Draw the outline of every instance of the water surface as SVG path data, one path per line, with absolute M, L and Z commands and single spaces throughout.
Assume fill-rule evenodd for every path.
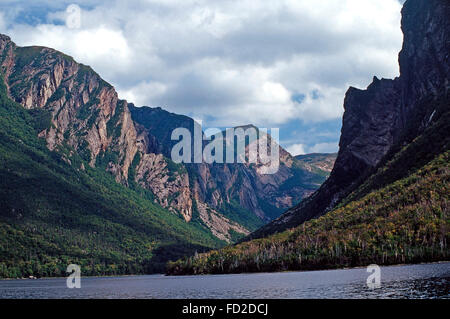
M 81 289 L 67 289 L 65 278 L 60 278 L 29 280 L 0 280 L 0 298 L 184 298 L 188 299 L 195 298 L 278 298 L 286 299 L 297 298 L 450 298 L 450 263 L 409 265 L 381 267 L 381 287 L 377 289 L 368 289 L 366 282 L 368 275 L 366 268 L 299 272 L 269 273 L 225 275 L 191 276 L 169 277 L 162 275 L 131 276 L 111 277 L 81 277 Z

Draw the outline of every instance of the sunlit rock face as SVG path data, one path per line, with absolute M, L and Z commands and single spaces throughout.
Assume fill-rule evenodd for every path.
M 233 240 L 233 234 L 247 235 L 252 230 L 277 217 L 286 209 L 296 204 L 316 190 L 325 179 L 329 172 L 309 167 L 296 159 L 279 146 L 280 166 L 276 174 L 267 175 L 262 173 L 263 165 L 241 164 L 176 164 L 172 162 L 170 152 L 174 144 L 170 137 L 174 128 L 184 127 L 192 130 L 194 121 L 188 117 L 167 112 L 159 108 L 138 107 L 119 99 L 115 89 L 89 67 L 76 62 L 70 57 L 53 49 L 42 47 L 17 47 L 8 36 L 0 35 L 0 62 L 10 97 L 27 109 L 42 111 L 50 117 L 51 125 L 38 133 L 40 137 L 45 138 L 48 148 L 64 154 L 64 160 L 71 164 L 70 157 L 77 153 L 90 167 L 103 168 L 114 176 L 117 182 L 132 187 L 136 185 L 150 191 L 154 196 L 155 202 L 189 222 L 196 220 L 205 225 L 216 237 L 229 242 Z M 85 170 L 86 166 L 82 164 L 77 169 Z

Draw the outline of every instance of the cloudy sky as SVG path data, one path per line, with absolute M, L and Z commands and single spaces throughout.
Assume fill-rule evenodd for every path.
M 224 1 L 182 0 L 32 0 L 0 0 L 0 32 L 9 35 L 19 46 L 38 45 L 49 46 L 73 56 L 77 61 L 92 67 L 107 81 L 114 85 L 120 96 L 137 105 L 160 106 L 170 111 L 201 119 L 206 127 L 229 127 L 251 123 L 261 127 L 280 127 L 280 143 L 294 154 L 337 151 L 345 91 L 350 86 L 366 88 L 374 76 L 392 78 L 398 75 L 397 55 L 401 47 L 400 15 L 401 3 L 397 0 L 228 0 Z M 67 8 L 73 3 L 81 8 L 80 24 L 75 23 Z

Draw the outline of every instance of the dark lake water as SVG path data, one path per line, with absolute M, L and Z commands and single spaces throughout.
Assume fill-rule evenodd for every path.
M 300 272 L 270 273 L 227 275 L 169 277 L 161 275 L 109 277 L 81 277 L 81 289 L 67 289 L 65 278 L 54 279 L 22 280 L 0 280 L 0 298 L 188 298 L 296 298 L 450 298 L 450 263 L 381 267 L 381 288 L 369 289 L 366 283 L 369 274 L 366 268 Z

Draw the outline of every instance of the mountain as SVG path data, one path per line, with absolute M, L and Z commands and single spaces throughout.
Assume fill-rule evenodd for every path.
M 450 253 L 448 245 L 450 238 L 450 227 L 448 209 L 450 188 L 449 190 L 450 153 L 448 150 L 412 174 L 385 187 L 372 192 L 360 199 L 344 205 L 317 219 L 311 220 L 295 228 L 262 238 L 244 242 L 218 250 L 214 250 L 168 263 L 166 274 L 173 275 L 204 274 L 310 270 L 363 266 L 371 264 L 381 265 L 430 262 L 448 260 Z
M 400 76 L 393 80 L 375 78 L 366 90 L 350 88 L 345 96 L 343 124 L 338 155 L 329 178 L 315 193 L 272 222 L 253 233 L 239 244 L 169 263 L 167 273 L 174 274 L 223 273 L 331 268 L 367 265 L 371 263 L 382 264 L 411 263 L 444 260 L 449 259 L 450 223 L 449 209 L 450 147 L 450 74 L 449 70 L 450 42 L 450 2 L 442 0 L 406 0 L 402 12 L 402 29 L 404 33 L 404 44 L 399 56 Z
M 72 263 L 80 264 L 84 275 L 93 275 L 143 273 L 162 271 L 167 260 L 224 245 L 206 229 L 198 225 L 187 223 L 153 202 L 151 194 L 143 189 L 137 191 L 116 182 L 115 177 L 102 169 L 90 167 L 83 158 L 67 146 L 57 152 L 48 149 L 46 140 L 38 137 L 38 133 L 51 126 L 51 115 L 44 109 L 27 109 L 8 98 L 6 85 L 1 79 L 0 84 L 0 278 L 12 278 L 34 276 L 66 276 L 66 267 Z
M 313 154 L 308 154 L 295 156 L 295 158 L 301 162 L 306 166 L 309 171 L 313 171 L 319 174 L 329 175 L 332 170 L 337 157 L 337 153 L 330 153 L 332 154 L 324 153 L 311 153 Z
M 87 166 L 104 170 L 112 174 L 117 182 L 132 189 L 146 189 L 152 194 L 154 203 L 182 218 L 187 223 L 198 223 L 209 229 L 213 235 L 223 241 L 230 242 L 248 234 L 265 223 L 277 217 L 286 209 L 299 202 L 317 189 L 327 176 L 321 171 L 311 171 L 280 147 L 281 165 L 279 172 L 272 176 L 261 174 L 253 166 L 238 164 L 177 164 L 172 161 L 170 152 L 175 143 L 171 138 L 172 130 L 183 127 L 193 132 L 195 122 L 191 118 L 165 111 L 160 108 L 139 107 L 118 98 L 115 89 L 89 67 L 75 62 L 71 57 L 52 49 L 43 47 L 18 47 L 7 36 L 1 35 L 0 41 L 1 65 L 8 96 L 28 110 L 39 110 L 49 118 L 50 124 L 38 132 L 39 137 L 45 139 L 48 149 L 63 154 L 66 161 L 71 164 L 74 153 L 83 159 L 77 168 L 84 170 Z
M 360 186 L 370 176 L 404 146 L 408 144 L 439 119 L 448 108 L 447 99 L 449 84 L 449 25 L 447 17 L 450 9 L 448 1 L 438 0 L 425 1 L 417 0 L 407 0 L 402 10 L 402 28 L 404 35 L 404 44 L 399 56 L 400 76 L 393 80 L 375 78 L 365 91 L 351 87 L 346 94 L 344 102 L 344 114 L 338 155 L 330 176 L 317 192 L 306 200 L 289 210 L 277 219 L 252 234 L 250 238 L 258 238 L 296 226 L 310 219 L 319 217 L 333 209 Z M 417 163 L 407 163 L 413 166 L 425 162 L 425 159 Z M 380 187 L 394 180 L 388 180 L 383 184 L 375 186 Z M 372 189 L 368 188 L 366 192 L 360 194 L 358 198 Z M 402 171 L 408 172 L 405 166 Z M 429 154 L 427 160 L 434 154 Z M 404 177 L 399 174 L 396 178 Z
M 249 230 L 253 230 L 276 217 L 285 209 L 297 203 L 315 191 L 330 173 L 319 169 L 311 170 L 309 166 L 293 157 L 278 145 L 280 157 L 280 167 L 277 173 L 270 175 L 262 174 L 259 170 L 260 166 L 248 164 L 225 163 L 221 164 L 193 163 L 183 165 L 186 175 L 186 196 L 182 199 L 177 201 L 178 207 L 174 206 L 174 202 L 167 202 L 167 208 L 178 210 L 187 207 L 189 208 L 184 215 L 186 220 L 199 219 L 209 227 L 220 239 L 231 240 L 227 232 L 223 232 L 224 224 L 220 221 L 225 218 L 237 223 Z M 166 159 L 171 157 L 171 150 L 178 141 L 171 140 L 171 132 L 178 128 L 185 128 L 194 136 L 195 121 L 189 117 L 168 112 L 160 108 L 139 107 L 129 104 L 129 108 L 139 136 L 138 140 L 144 145 L 147 153 L 158 154 Z M 154 194 L 160 195 L 160 203 L 165 200 L 162 190 L 168 190 L 167 184 L 158 184 L 161 179 L 155 178 L 141 184 L 142 186 L 153 190 Z M 244 130 L 256 127 L 250 126 L 239 127 Z M 248 153 L 249 145 L 245 144 Z
M 314 192 L 327 177 L 327 172 L 316 170 L 296 159 L 280 147 L 281 163 L 279 171 L 271 176 L 260 173 L 261 164 L 177 164 L 171 160 L 170 152 L 175 142 L 171 140 L 172 129 L 183 127 L 193 132 L 195 122 L 189 117 L 167 112 L 160 108 L 138 107 L 119 98 L 114 88 L 89 67 L 58 51 L 44 47 L 18 47 L 7 35 L 0 35 L 1 97 L 1 142 L 0 227 L 2 232 L 0 252 L 0 277 L 15 277 L 23 275 L 63 275 L 68 260 L 89 268 L 84 273 L 93 274 L 117 274 L 160 271 L 167 260 L 221 246 L 238 240 Z

